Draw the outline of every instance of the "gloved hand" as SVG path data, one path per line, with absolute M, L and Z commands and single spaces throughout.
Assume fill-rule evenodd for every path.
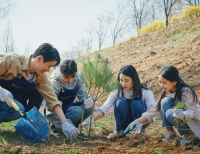
M 129 129 L 131 131 L 136 129 L 139 124 L 140 126 L 140 123 L 137 119 L 135 120 L 129 124 L 124 132 L 124 134 L 128 133 Z M 135 129 L 134 127 L 133 129 L 134 125 L 136 125 Z M 139 128 L 139 127 L 138 126 L 138 128 Z
M 86 128 L 88 128 L 90 125 L 90 118 L 89 120 L 85 120 L 82 124 L 83 125 L 79 125 Z M 94 122 L 94 119 L 92 117 L 91 122 L 91 126 Z
M 183 112 L 184 114 L 185 120 L 189 121 L 190 120 L 195 117 L 195 113 L 191 110 L 187 110 Z
M 13 98 L 12 93 L 7 90 L 3 88 L 1 89 L 0 90 L 0 99 L 2 102 L 6 102 L 8 105 L 9 106 L 11 107 L 10 98 L 14 99 Z
M 66 137 L 75 138 L 76 138 L 79 133 L 80 135 L 80 131 L 75 127 L 67 121 L 65 121 L 65 122 L 61 124 L 63 133 L 64 133 Z
M 173 114 L 173 115 L 175 118 L 183 120 L 184 118 L 184 113 L 182 112 L 185 112 L 181 109 L 174 109 L 172 110 Z
M 143 123 L 141 123 L 135 127 L 136 128 L 132 130 L 131 133 L 132 134 L 140 134 L 141 132 L 141 128 L 142 130 Z
M 94 102 L 92 98 L 93 97 L 89 97 L 89 98 L 84 100 L 84 104 L 86 109 L 91 108 L 93 106 Z

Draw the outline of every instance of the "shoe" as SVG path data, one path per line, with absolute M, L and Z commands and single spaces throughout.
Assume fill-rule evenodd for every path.
M 162 141 L 167 142 L 175 138 L 176 138 L 176 134 L 174 132 L 172 133 L 167 133 L 167 134 L 162 140 Z
M 111 133 L 106 137 L 110 139 L 115 138 L 122 137 L 120 136 L 124 135 L 124 131 L 122 130 L 120 131 L 114 131 L 114 133 Z
M 180 144 L 188 145 L 193 144 L 194 140 L 193 135 L 189 134 L 185 134 L 182 139 L 181 138 Z

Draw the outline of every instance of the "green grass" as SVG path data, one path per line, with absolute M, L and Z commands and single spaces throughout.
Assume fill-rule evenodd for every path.
M 184 34 L 179 34 L 175 37 L 170 40 L 169 42 L 172 42 L 183 39 L 184 38 L 189 34 L 186 33 L 182 33 Z
M 112 47 L 111 47 L 104 52 L 105 54 L 109 54 L 109 52 L 114 48 Z
M 164 154 L 164 152 L 165 151 L 156 149 L 152 151 L 153 153 L 154 154 Z

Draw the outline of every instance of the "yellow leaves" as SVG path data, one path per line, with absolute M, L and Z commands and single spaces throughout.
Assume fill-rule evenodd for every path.
M 186 19 L 190 19 L 195 18 L 199 16 L 200 16 L 200 7 L 199 5 L 197 6 L 190 6 L 185 8 L 179 16 L 173 17 L 171 19 L 171 23 L 176 23 L 178 21 L 185 21 Z
M 165 27 L 165 23 L 161 20 L 157 20 L 159 21 L 154 21 L 154 22 L 140 29 L 138 33 L 140 34 L 138 35 L 142 35 L 145 34 L 149 32 L 153 32 L 157 31 L 161 29 L 164 29 Z

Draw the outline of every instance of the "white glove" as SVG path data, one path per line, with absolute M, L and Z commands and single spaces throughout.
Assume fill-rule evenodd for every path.
M 195 117 L 195 116 L 194 112 L 190 110 L 187 110 L 183 112 L 184 114 L 185 120 L 189 121 L 190 120 Z
M 80 135 L 80 131 L 75 127 L 67 121 L 65 121 L 65 122 L 61 124 L 63 133 L 64 133 L 66 137 L 75 138 L 76 138 L 79 133 Z
M 9 106 L 11 107 L 10 98 L 14 99 L 13 98 L 12 93 L 7 90 L 3 88 L 1 89 L 0 90 L 0 99 L 2 102 L 6 102 L 8 105 Z
M 140 126 L 140 123 L 137 119 L 135 120 L 129 124 L 124 132 L 124 134 L 128 133 L 129 129 L 131 131 L 136 129 L 139 124 Z M 134 127 L 133 129 L 134 125 L 136 125 L 135 129 Z
M 90 118 L 89 120 L 85 120 L 82 124 L 83 125 L 79 125 L 86 128 L 88 128 L 90 125 Z M 92 117 L 91 122 L 91 126 L 94 122 L 94 119 Z
M 183 120 L 184 118 L 184 111 L 181 109 L 174 109 L 172 110 L 173 114 L 173 115 L 175 118 Z
M 93 106 L 94 102 L 92 98 L 93 97 L 89 97 L 89 98 L 84 100 L 84 104 L 86 109 L 91 108 Z
M 141 123 L 135 127 L 136 128 L 132 130 L 131 133 L 132 134 L 140 134 L 141 132 L 141 128 L 142 130 L 143 123 Z

